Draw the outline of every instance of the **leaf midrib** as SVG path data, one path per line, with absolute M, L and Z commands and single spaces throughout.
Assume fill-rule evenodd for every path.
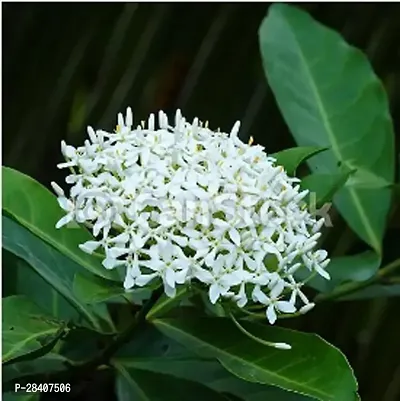
M 340 150 L 339 144 L 338 144 L 334 135 L 324 108 L 322 99 L 316 86 L 313 79 L 310 68 L 304 56 L 302 48 L 294 30 L 292 30 L 291 24 L 287 24 L 290 30 L 299 50 L 299 56 L 304 66 L 304 70 L 308 78 L 311 89 L 314 95 L 321 118 L 330 142 L 332 146 L 332 150 L 338 160 L 343 162 L 343 157 Z M 354 205 L 357 210 L 368 235 L 376 251 L 381 255 L 381 249 L 380 242 L 373 230 L 364 211 L 358 195 L 351 187 L 347 187 Z
M 102 274 L 98 270 L 91 266 L 91 264 L 83 258 L 73 252 L 61 241 L 60 242 L 56 241 L 49 235 L 43 231 L 39 229 L 32 223 L 26 219 L 16 215 L 10 208 L 4 207 L 2 208 L 16 219 L 20 224 L 24 226 L 33 233 L 44 240 L 47 243 L 53 247 L 59 250 L 60 252 L 95 274 Z M 100 275 L 103 277 L 110 279 L 109 277 Z
M 6 211 L 30 231 L 68 257 L 94 274 L 113 281 L 113 276 L 106 271 L 97 268 L 94 264 L 90 263 L 90 258 L 86 254 L 74 253 L 72 249 L 65 245 L 64 240 L 57 241 L 53 239 L 51 235 L 40 229 L 34 224 L 35 216 L 32 212 L 30 197 L 25 196 L 30 209 L 30 215 L 31 221 L 28 220 L 18 215 L 9 208 L 10 207 L 5 206 L 3 201 L 2 209 Z M 2 171 L 7 171 L 11 174 L 18 174 L 24 177 L 29 183 L 51 195 L 51 192 L 45 187 L 31 177 L 11 168 L 3 166 Z M 13 192 L 21 192 L 22 195 L 26 195 L 23 191 L 13 188 Z

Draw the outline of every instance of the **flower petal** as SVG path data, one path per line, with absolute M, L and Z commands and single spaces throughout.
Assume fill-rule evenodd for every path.
M 217 283 L 213 283 L 210 287 L 209 290 L 209 294 L 210 302 L 213 304 L 215 304 L 219 298 L 220 296 L 220 288 L 218 284 Z
M 58 229 L 66 225 L 72 221 L 73 221 L 73 215 L 70 213 L 66 215 L 57 222 L 55 227 Z
M 291 303 L 287 301 L 278 301 L 274 304 L 276 305 L 276 309 L 282 312 L 287 313 L 292 313 L 296 312 L 296 307 Z
M 241 238 L 239 233 L 235 228 L 231 228 L 229 231 L 229 235 L 232 240 L 235 244 L 235 245 L 240 246 L 241 242 Z
M 125 289 L 129 289 L 133 287 L 134 287 L 135 282 L 129 271 L 128 271 L 126 275 L 124 280 L 124 284 L 123 284 Z
M 98 249 L 101 244 L 101 242 L 97 241 L 88 241 L 83 244 L 80 244 L 79 247 L 81 250 L 89 254 L 91 254 L 97 249 Z
M 266 310 L 266 315 L 269 322 L 272 325 L 276 322 L 277 318 L 276 311 L 275 313 L 274 305 L 272 304 L 268 306 Z
M 143 274 L 139 276 L 136 277 L 135 280 L 137 286 L 142 287 L 146 285 L 151 281 L 159 275 L 157 273 L 153 273 L 151 274 Z
M 164 291 L 166 295 L 170 298 L 171 298 L 175 297 L 176 293 L 176 289 L 175 287 L 171 287 L 167 285 L 164 281 Z
M 169 287 L 174 288 L 175 286 L 176 281 L 175 280 L 175 274 L 174 270 L 170 268 L 166 268 L 165 275 L 165 281 L 168 285 Z

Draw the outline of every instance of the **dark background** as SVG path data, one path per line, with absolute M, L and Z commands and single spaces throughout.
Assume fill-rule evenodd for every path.
M 198 116 L 201 120 L 209 120 L 211 127 L 228 131 L 237 119 L 242 121 L 241 138 L 246 141 L 251 134 L 270 154 L 294 144 L 263 75 L 257 40 L 258 27 L 268 8 L 269 3 L 182 3 L 139 4 L 109 3 L 3 3 L 3 163 L 30 175 L 49 187 L 50 180 L 63 181 L 63 174 L 54 166 L 61 161 L 60 140 L 77 145 L 83 143 L 87 125 L 110 130 L 116 126 L 116 113 L 131 105 L 137 121 L 145 119 L 149 113 L 163 109 L 171 115 L 178 106 L 189 119 Z M 315 331 L 341 348 L 351 361 L 360 384 L 362 399 L 366 401 L 400 401 L 400 303 L 398 297 L 357 302 L 343 302 L 333 305 L 323 305 L 293 324 L 300 330 Z M 398 128 L 400 100 L 400 6 L 396 4 L 302 3 L 301 7 L 322 23 L 341 32 L 347 41 L 365 51 L 387 90 L 398 141 Z M 383 247 L 389 260 L 399 256 L 399 224 L 391 225 Z

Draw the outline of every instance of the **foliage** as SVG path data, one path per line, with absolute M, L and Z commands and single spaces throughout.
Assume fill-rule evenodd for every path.
M 78 244 L 91 239 L 91 234 L 82 227 L 65 227 L 57 231 L 54 226 L 61 216 L 55 197 L 43 186 L 31 178 L 11 168 L 3 167 L 3 205 L 2 234 L 5 286 L 3 302 L 3 381 L 5 400 L 14 398 L 12 391 L 17 383 L 79 382 L 79 378 L 97 374 L 104 370 L 112 372 L 117 400 L 249 400 L 303 401 L 313 399 L 324 401 L 353 401 L 359 399 L 356 379 L 346 357 L 335 347 L 316 335 L 268 325 L 256 310 L 246 313 L 217 304 L 214 308 L 205 302 L 201 287 L 181 289 L 173 300 L 161 294 L 161 290 L 124 292 L 118 272 L 104 269 L 98 256 L 85 254 L 79 250 Z M 386 94 L 364 55 L 349 45 L 336 33 L 319 24 L 303 11 L 281 4 L 274 4 L 260 27 L 259 38 L 265 74 L 282 113 L 299 147 L 273 155 L 293 176 L 303 161 L 307 161 L 312 173 L 302 179 L 302 185 L 315 195 L 315 206 L 322 206 L 331 200 L 350 229 L 370 248 L 358 253 L 343 252 L 331 239 L 330 227 L 322 239 L 334 256 L 328 268 L 331 278 L 329 284 L 315 278 L 307 282 L 317 308 L 321 302 L 399 295 L 399 285 L 390 281 L 400 266 L 400 259 L 391 260 L 384 254 L 382 243 L 390 210 L 395 171 L 393 131 Z M 292 346 L 291 351 L 267 346 L 272 342 L 285 342 Z M 37 396 L 28 394 L 20 399 L 37 400 Z

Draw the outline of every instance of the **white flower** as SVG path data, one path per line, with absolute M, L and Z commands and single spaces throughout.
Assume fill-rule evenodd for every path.
M 248 301 L 245 289 L 245 282 L 242 282 L 240 286 L 240 290 L 239 290 L 238 294 L 234 295 L 233 296 L 234 301 L 236 301 L 238 307 L 242 308 L 246 305 Z
M 274 324 L 277 318 L 276 311 L 286 313 L 293 313 L 297 311 L 294 304 L 289 301 L 284 301 L 280 300 L 280 296 L 284 288 L 284 282 L 280 279 L 273 287 L 268 297 L 265 295 L 260 288 L 260 286 L 256 286 L 252 294 L 254 300 L 262 304 L 267 305 L 266 314 L 268 321 L 272 324 Z
M 305 265 L 308 269 L 316 271 L 320 275 L 329 281 L 330 277 L 328 272 L 323 269 L 328 265 L 330 260 L 327 257 L 327 252 L 324 250 L 319 250 L 313 253 L 309 252 L 302 256 L 303 261 Z
M 115 247 L 122 246 L 124 243 L 122 236 L 112 237 L 104 233 L 103 235 L 103 239 L 99 241 L 90 240 L 84 243 L 79 245 L 79 248 L 86 253 L 91 254 L 96 251 L 100 247 L 102 247 L 106 255 L 106 259 L 104 259 L 103 264 L 104 266 L 104 261 L 106 261 L 110 254 L 114 256 L 113 252 Z M 105 267 L 108 268 L 113 268 L 111 267 Z
M 288 288 L 292 291 L 289 302 L 293 304 L 295 306 L 296 302 L 298 296 L 302 302 L 303 302 L 305 307 L 306 306 L 310 304 L 310 303 L 308 299 L 305 294 L 301 291 L 301 287 L 305 284 L 300 282 L 300 283 L 296 282 L 293 276 L 289 275 L 287 276 L 289 283 L 286 283 L 287 288 Z
M 139 266 L 138 254 L 136 253 L 132 255 L 128 255 L 125 263 L 127 271 L 126 276 L 124 282 L 124 289 L 130 289 L 136 286 L 142 287 L 146 285 L 151 281 L 159 275 L 157 273 L 143 274 Z
M 157 273 L 161 278 L 164 284 L 165 292 L 167 296 L 172 297 L 176 294 L 176 284 L 184 284 L 189 268 L 189 261 L 180 248 L 166 241 L 160 241 L 157 245 L 153 245 L 149 250 L 144 252 L 150 257 L 150 261 L 143 261 L 142 265 L 147 267 Z
M 58 197 L 58 202 L 61 208 L 68 213 L 57 222 L 56 227 L 56 228 L 60 228 L 74 220 L 76 212 L 75 204 L 70 200 L 65 197 Z
M 171 297 L 175 296 L 177 286 L 196 282 L 207 289 L 210 301 L 215 304 L 222 298 L 230 299 L 242 309 L 249 302 L 265 304 L 267 318 L 272 325 L 279 314 L 299 312 L 304 313 L 313 307 L 302 290 L 303 283 L 296 281 L 295 275 L 299 268 L 329 279 L 325 269 L 329 261 L 326 251 L 316 249 L 324 219 L 317 219 L 304 207 L 303 200 L 308 191 L 301 191 L 298 178 L 289 177 L 281 166 L 275 166 L 275 160 L 265 154 L 263 146 L 244 144 L 238 136 L 240 124 L 236 123 L 229 134 L 211 130 L 195 118 L 191 124 L 177 111 L 174 119 L 170 119 L 161 111 L 134 129 L 132 111 L 129 107 L 125 115 L 118 114 L 115 132 L 108 132 L 87 127 L 88 138 L 82 146 L 76 148 L 62 142 L 61 149 L 66 161 L 57 166 L 71 170 L 65 181 L 71 186 L 68 195 L 56 184 L 51 184 L 66 215 L 57 224 L 57 228 L 72 222 L 81 223 L 90 228 L 95 238 L 79 246 L 84 252 L 92 253 L 100 248 L 104 254 L 102 265 L 109 270 L 121 266 L 126 273 L 123 285 L 128 290 L 147 285 L 154 280 L 162 282 L 166 294 Z

